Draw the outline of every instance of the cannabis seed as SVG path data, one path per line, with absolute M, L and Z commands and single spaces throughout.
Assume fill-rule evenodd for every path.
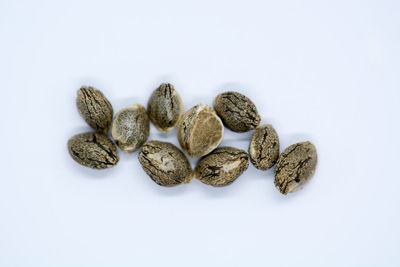
M 278 136 L 274 128 L 270 124 L 266 124 L 257 128 L 253 134 L 251 140 L 249 147 L 249 153 L 250 159 L 252 163 L 257 169 L 266 170 L 272 167 L 276 162 L 279 156 L 279 141 Z
M 317 152 L 315 147 L 312 143 L 307 141 L 308 142 L 303 142 L 292 145 L 285 149 L 279 157 L 275 167 L 275 185 L 278 190 L 283 194 L 291 193 L 296 191 L 300 189 L 309 181 L 313 174 L 315 170 L 317 162 Z
M 200 103 L 192 108 L 184 114 L 178 125 L 177 136 L 179 142 L 183 150 L 191 157 L 198 157 L 206 155 L 218 146 L 222 139 L 224 131 L 222 121 L 209 106 Z
M 96 169 L 102 169 L 109 168 L 115 165 L 119 160 L 115 144 L 105 135 L 103 134 L 94 133 L 90 132 L 91 133 L 84 133 L 76 135 L 69 139 L 68 144 L 68 149 L 70 154 L 75 161 L 84 166 Z
M 152 122 L 159 130 L 163 132 L 167 132 L 171 130 L 175 127 L 179 120 L 182 114 L 183 108 L 182 102 L 180 97 L 174 88 L 172 84 L 166 83 L 168 84 L 163 83 L 153 92 L 148 102 L 148 111 L 149 117 Z
M 201 159 L 199 161 L 195 169 L 195 177 L 204 183 L 210 185 L 218 187 L 228 185 L 234 182 L 248 167 L 248 154 L 243 150 L 231 147 L 222 147 L 216 149 L 212 152 Z
M 145 109 L 141 104 L 135 104 L 119 111 L 116 115 L 113 122 L 112 127 L 112 136 L 118 146 L 124 151 L 133 152 L 143 145 L 143 144 L 147 139 L 149 135 L 149 119 Z
M 256 128 L 260 123 L 261 119 L 255 106 L 251 100 L 245 96 L 237 92 L 225 92 L 218 95 L 214 100 L 213 106 L 216 112 L 223 122 L 226 127 L 233 131 L 238 132 L 245 132 Z
M 184 183 L 189 183 L 192 178 L 192 169 L 188 160 L 181 150 L 172 144 L 166 142 L 156 141 L 149 141 L 144 144 L 139 154 L 139 161 L 145 171 L 151 178 L 155 182 L 159 185 L 169 187 Z
M 110 103 L 101 91 L 95 89 L 95 88 L 87 86 L 82 86 L 77 93 L 77 98 L 76 102 L 78 110 L 86 122 L 97 132 L 106 134 L 110 128 L 112 120 L 113 114 L 113 109 Z

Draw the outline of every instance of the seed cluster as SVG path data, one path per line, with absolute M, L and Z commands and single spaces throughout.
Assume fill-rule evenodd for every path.
M 261 118 L 255 105 L 249 98 L 240 93 L 231 91 L 222 93 L 216 96 L 213 102 L 214 111 L 210 106 L 199 104 L 191 108 L 183 114 L 182 100 L 172 84 L 164 83 L 154 90 L 147 104 L 147 109 L 138 103 L 121 109 L 113 118 L 113 108 L 101 91 L 89 86 L 83 86 L 78 90 L 76 102 L 79 112 L 87 123 L 93 128 L 94 132 L 82 133 L 71 137 L 68 142 L 68 149 L 72 158 L 81 165 L 95 169 L 109 168 L 117 164 L 119 160 L 116 144 L 122 151 L 133 152 L 139 149 L 138 159 L 143 169 L 153 181 L 159 185 L 169 187 L 191 182 L 193 176 L 203 183 L 216 187 L 227 186 L 234 182 L 249 167 L 249 160 L 258 170 L 267 170 L 275 165 L 275 187 L 283 194 L 294 192 L 302 188 L 311 179 L 317 164 L 317 152 L 315 146 L 309 141 L 296 143 L 288 147 L 279 155 L 280 144 L 277 132 L 269 123 L 260 126 Z M 224 126 L 235 132 L 246 132 L 254 130 L 247 152 L 233 147 L 218 147 L 223 138 Z M 149 141 L 150 121 L 164 134 L 177 126 L 177 138 L 182 150 L 170 143 L 155 140 Z M 201 157 L 193 170 L 184 152 L 190 157 Z M 111 127 L 112 141 L 107 135 Z

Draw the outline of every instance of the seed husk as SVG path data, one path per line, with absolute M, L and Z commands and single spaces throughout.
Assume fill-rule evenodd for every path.
M 171 130 L 175 127 L 179 120 L 182 114 L 183 110 L 183 105 L 181 99 L 179 95 L 172 84 L 168 83 L 163 83 L 153 92 L 148 102 L 147 110 L 151 121 L 161 132 L 167 132 Z
M 275 167 L 275 185 L 278 190 L 283 194 L 291 193 L 296 191 L 300 189 L 309 181 L 313 174 L 315 170 L 317 163 L 317 152 L 315 146 L 311 142 L 307 141 L 294 144 L 285 149 L 279 157 Z
M 182 151 L 172 144 L 170 143 L 158 141 L 149 141 L 144 144 L 139 154 L 139 162 L 141 163 L 142 167 L 152 180 L 159 185 L 169 187 L 190 182 L 192 178 L 192 169 L 188 160 Z
M 71 156 L 75 161 L 84 166 L 89 167 L 95 169 L 103 169 L 112 167 L 118 163 L 119 159 L 115 145 L 106 135 L 92 132 L 78 134 L 70 138 L 68 142 L 68 149 Z
M 208 106 L 203 104 L 199 104 L 187 111 L 183 116 L 178 125 L 177 136 L 179 142 L 183 150 L 191 157 L 200 157 L 209 153 L 218 146 L 222 139 L 224 130 L 222 122 L 213 110 Z
M 244 95 L 237 92 L 230 91 L 218 94 L 214 100 L 213 106 L 216 112 L 223 122 L 226 127 L 233 131 L 238 132 L 246 132 L 255 129 L 260 123 L 261 119 L 258 113 L 257 109 L 254 104 L 249 98 Z
M 101 91 L 89 86 L 82 86 L 77 93 L 77 97 L 76 104 L 80 114 L 84 119 L 96 132 L 105 134 L 109 131 L 111 124 L 113 116 L 113 110 L 112 106 L 108 100 Z
M 250 159 L 252 163 L 257 169 L 266 170 L 272 167 L 276 162 L 279 156 L 279 139 L 277 134 L 273 126 L 269 124 L 265 124 L 265 125 L 258 127 L 253 134 L 251 140 L 249 147 L 249 153 Z
M 116 115 L 113 122 L 112 127 L 112 136 L 118 146 L 123 150 L 129 152 L 133 152 L 140 148 L 144 144 L 148 137 L 150 129 L 148 116 L 144 107 L 140 104 L 136 104 L 120 110 Z
M 196 167 L 194 176 L 198 179 L 205 184 L 217 187 L 225 186 L 229 185 L 235 181 L 248 167 L 249 163 L 248 162 L 249 157 L 246 151 L 231 147 L 222 147 L 216 149 L 212 152 L 199 160 Z

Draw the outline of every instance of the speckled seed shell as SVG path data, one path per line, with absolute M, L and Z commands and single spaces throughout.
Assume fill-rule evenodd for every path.
M 226 186 L 232 183 L 247 169 L 249 164 L 248 161 L 249 158 L 247 153 L 243 150 L 238 149 L 231 147 L 222 147 L 216 149 L 208 155 L 199 160 L 195 169 L 195 177 L 205 184 L 210 185 L 217 187 Z
M 174 88 L 173 84 L 166 83 L 162 83 L 152 94 L 148 102 L 147 110 L 151 121 L 161 132 L 167 132 L 171 130 L 175 127 L 179 120 L 181 116 L 183 111 L 183 107 L 181 99 L 179 95 Z
M 250 159 L 252 163 L 257 169 L 266 170 L 272 167 L 276 162 L 279 156 L 279 139 L 277 134 L 274 128 L 269 124 L 265 124 L 265 125 L 258 127 L 253 134 L 251 140 L 249 147 L 249 153 Z
M 109 131 L 111 124 L 113 116 L 113 109 L 110 103 L 101 91 L 95 89 L 95 88 L 87 86 L 82 86 L 77 93 L 77 98 L 76 102 L 78 110 L 84 119 L 96 132 L 105 134 Z
M 149 141 L 144 144 L 139 154 L 139 161 L 146 173 L 150 176 L 153 181 L 159 185 L 169 187 L 184 183 L 189 183 L 192 178 L 192 169 L 188 160 L 181 150 L 172 144 L 166 142 L 156 141 Z
M 315 170 L 317 162 L 317 152 L 315 147 L 312 143 L 307 141 L 308 142 L 303 142 L 292 145 L 285 149 L 279 157 L 275 167 L 275 185 L 278 190 L 283 194 L 291 193 L 296 191 L 300 189 L 309 181 L 313 174 Z
M 112 167 L 118 163 L 119 159 L 115 145 L 105 134 L 91 133 L 84 133 L 76 135 L 69 139 L 68 144 L 68 149 L 70 154 L 75 161 L 84 166 L 96 169 L 103 169 Z
M 120 110 L 116 115 L 113 122 L 112 127 L 112 136 L 118 146 L 123 150 L 129 152 L 133 152 L 142 146 L 147 139 L 149 135 L 149 119 L 145 109 L 142 105 L 136 104 Z
M 255 129 L 260 123 L 261 119 L 255 106 L 251 100 L 245 96 L 237 92 L 230 92 L 221 93 L 215 97 L 213 105 L 216 112 L 223 122 L 226 127 L 233 131 L 238 132 L 246 132 L 250 130 Z
M 200 103 L 192 108 L 184 114 L 178 125 L 177 136 L 179 142 L 183 150 L 191 157 L 200 157 L 209 153 L 218 146 L 222 139 L 224 130 L 222 122 L 212 109 L 208 106 Z

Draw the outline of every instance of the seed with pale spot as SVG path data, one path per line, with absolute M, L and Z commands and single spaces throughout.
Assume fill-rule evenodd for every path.
M 231 147 L 222 147 L 216 149 L 212 152 L 201 159 L 199 161 L 195 169 L 195 177 L 204 183 L 210 185 L 218 187 L 228 185 L 234 182 L 248 167 L 248 161 L 249 157 L 247 153 L 243 150 Z

